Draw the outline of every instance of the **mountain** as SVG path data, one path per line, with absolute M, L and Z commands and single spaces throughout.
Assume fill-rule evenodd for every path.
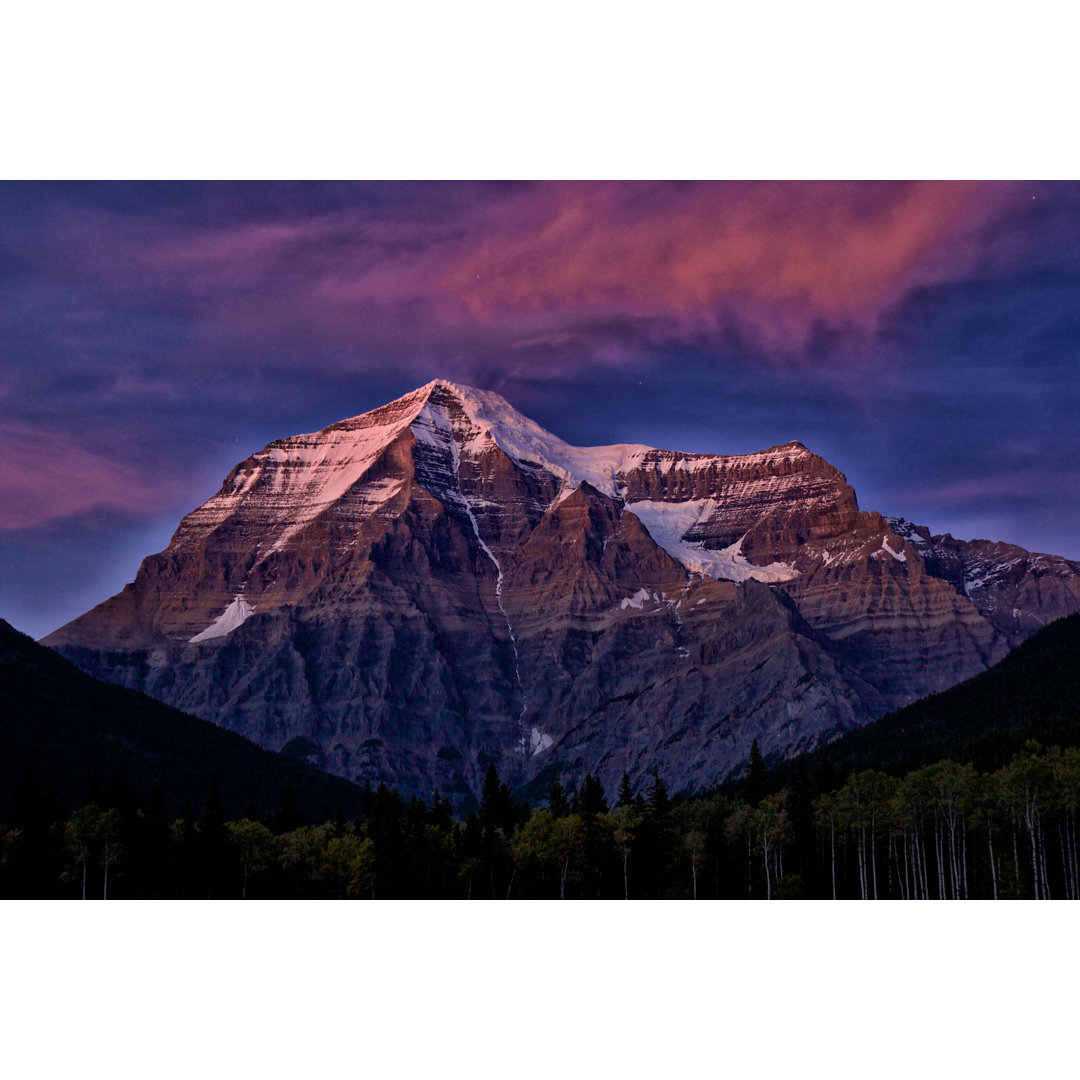
M 437 380 L 381 408 L 310 434 L 278 440 L 234 467 L 217 494 L 184 518 L 165 552 L 145 558 L 132 585 L 45 639 L 86 671 L 149 694 L 276 750 L 301 737 L 313 746 L 309 762 L 351 780 L 382 780 L 426 797 L 435 786 L 459 799 L 478 791 L 488 763 L 513 784 L 529 783 L 554 766 L 573 778 L 591 769 L 612 792 L 624 770 L 637 782 L 655 767 L 674 789 L 708 788 L 743 766 L 753 737 L 771 757 L 790 756 L 987 668 L 1041 623 L 1080 609 L 1080 564 L 999 545 L 959 542 L 861 508 L 843 474 L 796 441 L 744 456 L 689 454 L 638 445 L 572 447 L 522 415 L 497 395 Z
M 83 805 L 93 772 L 105 786 L 118 774 L 145 799 L 153 782 L 159 784 L 167 810 L 175 814 L 186 802 L 198 812 L 207 798 L 213 776 L 217 778 L 223 808 L 227 816 L 238 816 L 249 799 L 263 813 L 274 811 L 286 782 L 293 784 L 298 806 L 313 820 L 320 820 L 340 806 L 345 814 L 354 814 L 361 804 L 362 791 L 354 785 L 279 754 L 262 749 L 243 738 L 131 690 L 101 683 L 0 619 L 0 822 L 9 813 L 27 768 L 68 808 Z

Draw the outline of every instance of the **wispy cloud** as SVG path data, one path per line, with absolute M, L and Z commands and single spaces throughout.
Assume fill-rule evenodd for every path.
M 1044 502 L 1048 498 L 1067 498 L 1071 500 L 1080 496 L 1080 472 L 1051 468 L 1043 464 L 1034 464 L 1028 467 L 999 469 L 930 485 L 922 485 L 897 492 L 897 498 L 905 503 L 924 506 L 968 508 L 995 504 L 1000 507 Z
M 54 521 L 103 513 L 117 513 L 136 518 L 146 518 L 171 505 L 188 484 L 183 473 L 151 477 L 142 463 L 115 456 L 91 445 L 90 440 L 70 432 L 50 430 L 17 422 L 0 423 L 0 458 L 4 463 L 0 473 L 0 530 L 28 530 Z
M 968 272 L 977 257 L 979 231 L 1016 199 L 1008 184 L 932 183 L 870 184 L 581 184 L 486 188 L 415 184 L 388 205 L 291 206 L 277 202 L 262 218 L 127 213 L 60 202 L 44 228 L 29 235 L 19 255 L 86 303 L 180 318 L 193 338 L 209 347 L 277 349 L 302 343 L 336 349 L 415 346 L 427 342 L 452 352 L 462 330 L 470 328 L 493 342 L 534 342 L 536 319 L 545 317 L 549 333 L 577 346 L 587 325 L 602 346 L 618 321 L 636 325 L 654 340 L 722 339 L 736 332 L 769 354 L 799 352 L 824 323 L 865 330 L 908 289 Z
M 974 240 L 980 228 L 1012 197 L 1007 185 L 918 183 L 867 185 L 819 183 L 799 185 L 797 184 L 641 185 L 574 184 L 544 188 L 524 213 L 520 206 L 491 208 L 478 236 L 440 278 L 437 285 L 462 301 L 475 320 L 484 321 L 540 310 L 613 310 L 673 317 L 678 324 L 695 328 L 716 326 L 720 308 L 729 313 L 746 304 L 750 321 L 764 320 L 767 313 L 805 331 L 816 320 L 869 321 L 914 283 L 931 282 L 968 269 L 975 255 Z

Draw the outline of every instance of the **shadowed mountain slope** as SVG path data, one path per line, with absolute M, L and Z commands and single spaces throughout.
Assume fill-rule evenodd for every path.
M 83 803 L 93 772 L 105 786 L 118 774 L 144 798 L 153 783 L 160 784 L 167 808 L 173 814 L 185 803 L 198 810 L 207 798 L 212 776 L 217 776 L 224 814 L 237 817 L 249 799 L 263 813 L 276 809 L 284 785 L 291 781 L 300 806 L 310 818 L 320 820 L 339 806 L 347 816 L 358 812 L 362 791 L 354 785 L 284 756 L 261 749 L 242 737 L 177 710 L 136 691 L 102 683 L 0 620 L 0 789 L 5 793 L 0 812 L 7 811 L 23 774 L 31 767 L 40 786 L 49 786 L 62 805 L 73 808 Z
M 825 748 L 779 765 L 772 771 L 777 784 L 788 780 L 801 759 L 811 771 L 825 767 L 838 773 L 872 768 L 898 775 L 944 758 L 973 765 L 983 772 L 1003 767 L 1031 738 L 1045 745 L 1080 745 L 1080 614 L 1058 620 L 1035 634 L 989 670 L 943 692 L 928 697 L 847 734 Z

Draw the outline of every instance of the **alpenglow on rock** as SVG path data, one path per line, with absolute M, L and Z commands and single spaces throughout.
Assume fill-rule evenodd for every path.
M 217 494 L 184 518 L 166 551 L 145 559 L 132 585 L 44 640 L 99 678 L 131 686 L 277 750 L 299 736 L 318 748 L 308 760 L 349 779 L 387 782 L 427 798 L 436 787 L 460 801 L 477 792 L 489 762 L 512 784 L 526 783 L 554 763 L 571 780 L 592 770 L 612 793 L 624 769 L 638 782 L 656 765 L 672 789 L 701 789 L 740 771 L 754 737 L 767 757 L 788 756 L 982 670 L 1048 620 L 1080 609 L 1080 564 L 1003 545 L 933 537 L 919 526 L 861 510 L 844 475 L 796 441 L 743 456 L 688 454 L 635 445 L 572 447 L 517 412 L 500 396 L 437 380 L 381 408 L 310 434 L 277 440 L 234 467 Z

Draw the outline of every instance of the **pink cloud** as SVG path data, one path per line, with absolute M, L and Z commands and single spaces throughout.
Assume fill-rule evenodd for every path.
M 39 430 L 21 422 L 5 423 L 0 429 L 0 529 L 16 530 L 33 528 L 57 520 L 104 511 L 146 517 L 171 505 L 185 490 L 185 477 L 153 479 L 147 475 L 144 462 L 123 461 L 92 447 L 88 442 L 71 433 Z
M 379 208 L 348 206 L 318 213 L 284 209 L 264 221 L 186 224 L 166 218 L 151 221 L 106 214 L 57 217 L 50 247 L 63 250 L 64 267 L 96 290 L 128 302 L 133 296 L 185 308 L 194 335 L 208 344 L 280 342 L 348 346 L 401 342 L 424 347 L 474 327 L 495 342 L 534 337 L 533 325 L 542 318 L 557 338 L 561 319 L 578 339 L 584 315 L 649 321 L 648 335 L 662 340 L 710 337 L 732 326 L 773 351 L 798 351 L 817 322 L 865 330 L 909 288 L 962 275 L 975 264 L 980 229 L 1016 197 L 1010 184 L 919 182 L 890 184 L 786 183 L 661 184 L 579 183 L 541 184 L 515 191 L 412 185 L 402 200 Z

